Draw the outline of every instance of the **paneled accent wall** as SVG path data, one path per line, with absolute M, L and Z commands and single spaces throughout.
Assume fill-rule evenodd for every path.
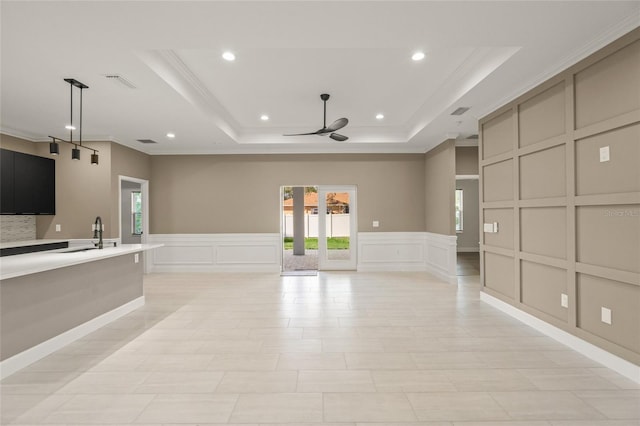
M 484 292 L 544 321 L 636 365 L 640 364 L 640 29 L 637 29 L 481 120 L 480 125 L 480 178 L 481 222 L 498 224 L 497 233 L 481 233 L 481 273 Z M 612 311 L 611 325 L 602 321 L 602 307 Z M 561 305 L 561 294 L 568 295 L 568 308 Z M 600 159 L 608 148 L 609 160 Z

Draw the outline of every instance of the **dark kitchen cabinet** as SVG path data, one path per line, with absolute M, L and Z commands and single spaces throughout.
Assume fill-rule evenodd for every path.
M 14 152 L 2 149 L 0 149 L 0 210 L 2 214 L 15 214 L 14 193 Z
M 34 214 L 51 215 L 55 214 L 55 161 L 50 159 L 17 152 L 13 152 L 13 211 L 6 210 L 3 204 L 2 211 L 3 214 Z M 5 154 L 10 151 L 2 150 L 3 159 Z M 3 170 L 3 180 L 5 174 Z

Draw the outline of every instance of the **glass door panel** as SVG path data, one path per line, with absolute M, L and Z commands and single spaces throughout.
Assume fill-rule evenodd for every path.
M 357 236 L 355 207 L 356 201 L 356 194 L 355 187 L 320 187 L 318 191 L 319 219 L 319 237 L 318 241 L 319 257 L 319 268 L 325 270 L 356 270 L 356 240 Z

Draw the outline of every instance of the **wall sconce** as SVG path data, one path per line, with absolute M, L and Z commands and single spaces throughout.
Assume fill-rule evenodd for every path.
M 91 164 L 94 165 L 98 165 L 99 161 L 99 157 L 95 150 L 92 155 L 91 153 Z

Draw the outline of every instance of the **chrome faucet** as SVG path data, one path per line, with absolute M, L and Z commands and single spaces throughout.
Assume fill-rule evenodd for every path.
M 99 249 L 103 249 L 103 231 L 102 220 L 100 216 L 97 216 L 94 225 L 94 233 L 93 238 L 99 238 L 99 239 L 98 243 L 94 243 L 95 246 Z

